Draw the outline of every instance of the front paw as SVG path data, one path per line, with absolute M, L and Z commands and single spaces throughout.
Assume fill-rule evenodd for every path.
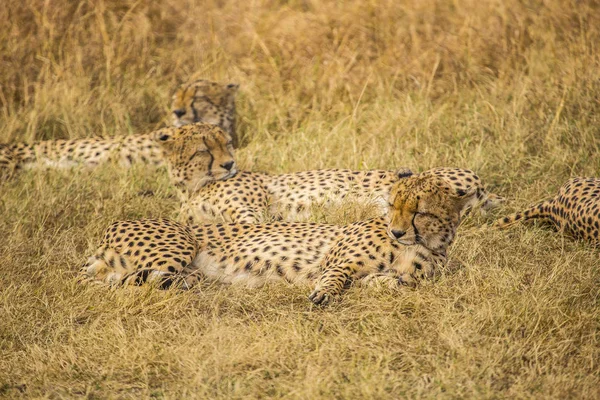
M 329 304 L 332 298 L 331 294 L 327 292 L 327 290 L 319 288 L 317 288 L 308 296 L 309 300 L 313 302 L 316 305 L 321 305 L 323 306 Z
M 410 274 L 404 274 L 400 276 L 397 279 L 398 284 L 402 286 L 407 286 L 412 288 L 416 287 L 417 282 L 416 281 L 414 277 Z

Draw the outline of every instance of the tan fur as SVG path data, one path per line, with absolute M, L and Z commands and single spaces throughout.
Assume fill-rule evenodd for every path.
M 181 159 L 186 159 L 178 152 L 171 152 L 165 149 L 174 183 L 185 189 L 181 211 L 182 220 L 188 223 L 222 222 L 231 223 L 259 223 L 272 218 L 289 221 L 297 221 L 309 217 L 311 207 L 325 204 L 334 205 L 346 200 L 375 205 L 382 217 L 387 214 L 390 189 L 397 182 L 413 174 L 407 167 L 395 171 L 387 170 L 354 171 L 346 169 L 335 169 L 304 171 L 277 175 L 255 172 L 240 172 L 231 178 L 210 183 L 199 188 L 193 181 L 193 176 L 189 175 L 187 179 L 181 178 L 185 175 L 179 172 Z M 480 178 L 473 171 L 457 168 L 435 168 L 420 174 L 442 179 L 457 192 L 475 190 L 474 194 L 463 208 L 463 213 L 477 206 L 486 211 L 495 207 L 503 201 L 501 197 L 488 192 Z M 173 141 L 202 142 L 201 137 L 197 137 L 195 132 L 183 133 Z
M 19 170 L 35 168 L 71 168 L 79 166 L 91 168 L 110 162 L 116 162 L 123 167 L 128 167 L 135 163 L 143 163 L 155 166 L 166 165 L 174 165 L 180 173 L 173 175 L 174 183 L 185 180 L 190 187 L 198 187 L 211 181 L 228 178 L 235 173 L 235 165 L 231 147 L 227 147 L 231 142 L 230 137 L 218 127 L 208 124 L 198 123 L 180 127 L 170 127 L 161 129 L 148 134 L 103 139 L 99 138 L 42 141 L 31 144 L 0 145 L 0 175 L 4 177 L 10 176 Z M 176 153 L 187 156 L 184 163 L 166 159 Z M 231 171 L 223 171 L 222 164 L 231 163 Z M 193 161 L 189 159 L 196 150 L 200 153 Z M 214 157 L 215 161 L 211 163 L 207 161 L 208 156 Z M 195 140 L 187 139 L 193 136 Z
M 570 179 L 559 190 L 557 195 L 552 199 L 543 201 L 523 211 L 507 216 L 496 221 L 494 225 L 500 228 L 505 228 L 519 221 L 542 218 L 549 220 L 561 231 L 571 235 L 576 238 L 587 240 L 595 245 L 600 245 L 600 179 L 579 177 Z
M 180 211 L 183 220 L 189 223 L 214 222 L 236 222 L 259 223 L 271 218 L 289 221 L 303 220 L 310 216 L 311 206 L 339 204 L 345 200 L 374 205 L 381 216 L 386 216 L 388 209 L 387 199 L 392 185 L 407 176 L 407 169 L 403 169 L 399 172 L 382 170 L 360 171 L 333 169 L 331 170 L 318 170 L 278 175 L 250 172 L 241 172 L 230 179 L 209 184 L 197 191 L 188 193 Z M 469 198 L 469 202 L 464 204 L 463 214 L 474 208 L 479 208 L 484 211 L 494 208 L 503 202 L 503 198 L 487 191 L 479 178 L 472 171 L 456 168 L 437 168 L 423 173 L 446 178 L 448 184 L 458 191 L 466 191 L 474 187 L 475 195 Z M 461 178 L 455 182 L 448 178 Z
M 439 224 L 431 224 L 428 219 L 416 218 L 422 210 L 418 205 L 412 212 L 413 223 L 420 235 L 400 241 L 388 233 L 390 228 L 386 219 L 378 218 L 343 226 L 311 223 L 231 224 L 196 225 L 189 228 L 170 220 L 145 220 L 116 222 L 108 228 L 99 249 L 81 269 L 81 278 L 115 285 L 117 278 L 124 284 L 140 284 L 152 280 L 162 287 L 167 287 L 177 282 L 189 288 L 202 278 L 228 283 L 240 283 L 253 287 L 260 286 L 267 282 L 281 280 L 293 283 L 310 283 L 316 286 L 310 298 L 315 304 L 323 304 L 342 293 L 347 283 L 354 280 L 395 286 L 414 285 L 419 279 L 433 276 L 436 268 L 445 262 L 447 248 L 451 243 L 460 220 L 462 206 L 471 194 L 456 195 L 442 190 L 445 184 L 437 176 L 411 176 L 393 187 L 390 200 L 394 201 L 394 213 L 403 212 L 409 202 L 398 200 L 419 197 L 418 201 L 428 203 L 427 214 Z
M 171 108 L 172 125 L 178 127 L 192 123 L 202 122 L 219 126 L 231 136 L 234 147 L 238 147 L 238 139 L 235 128 L 235 96 L 239 87 L 237 84 L 222 84 L 205 80 L 196 80 L 194 82 L 182 85 L 179 87 L 173 96 Z

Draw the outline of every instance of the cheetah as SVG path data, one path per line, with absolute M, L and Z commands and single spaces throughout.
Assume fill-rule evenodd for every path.
M 394 182 L 412 174 L 409 169 L 405 168 L 396 171 L 377 170 L 363 171 L 355 171 L 344 169 L 313 170 L 277 175 L 258 172 L 242 171 L 226 181 L 211 183 L 197 190 L 185 190 L 182 195 L 182 205 L 180 211 L 180 220 L 190 223 L 199 223 L 209 221 L 235 223 L 249 223 L 254 224 L 273 220 L 300 221 L 308 219 L 313 206 L 337 204 L 347 200 L 374 206 L 378 213 L 384 214 L 387 207 L 387 199 L 390 188 Z
M 600 245 L 600 178 L 593 178 L 577 177 L 569 180 L 560 188 L 557 195 L 552 199 L 543 201 L 524 210 L 497 220 L 494 225 L 500 228 L 505 228 L 521 220 L 541 218 L 550 220 L 559 231 L 564 232 L 574 237 L 588 241 L 596 246 Z
M 312 206 L 327 204 L 339 204 L 346 200 L 354 201 L 358 203 L 372 205 L 377 215 L 385 216 L 388 209 L 387 199 L 391 186 L 397 181 L 413 174 L 407 167 L 395 171 L 383 170 L 356 171 L 345 169 L 336 169 L 316 170 L 276 175 L 263 173 L 242 171 L 232 178 L 225 181 L 214 182 L 195 191 L 187 191 L 183 198 L 180 212 L 181 220 L 188 223 L 197 223 L 209 221 L 250 223 L 254 224 L 271 220 L 299 221 L 309 219 Z M 477 187 L 477 194 L 465 208 L 465 213 L 474 208 L 479 208 L 483 212 L 495 208 L 505 200 L 501 197 L 487 191 L 481 180 L 473 171 L 465 169 L 440 167 L 423 172 L 444 178 L 458 190 L 465 190 L 471 187 Z
M 445 265 L 448 248 L 452 243 L 464 209 L 477 195 L 477 188 L 473 186 L 466 190 L 458 190 L 436 174 L 417 174 L 398 181 L 392 188 L 389 200 L 391 208 L 389 217 L 380 217 L 343 226 L 303 222 L 277 222 L 266 224 L 211 224 L 188 226 L 166 219 L 149 219 L 115 222 L 106 230 L 99 248 L 80 269 L 79 280 L 111 285 L 141 285 L 149 282 L 162 288 L 177 287 L 190 288 L 201 279 L 257 287 L 271 281 L 283 281 L 295 284 L 313 284 L 314 289 L 308 298 L 315 304 L 326 304 L 340 296 L 348 285 L 354 281 L 361 285 L 414 286 L 422 279 L 433 277 L 437 268 Z
M 10 178 L 21 169 L 44 168 L 69 169 L 81 165 L 92 168 L 116 159 L 121 167 L 128 167 L 135 163 L 142 163 L 155 166 L 163 166 L 163 151 L 154 139 L 154 134 L 144 134 L 122 137 L 104 138 L 94 137 L 79 139 L 38 141 L 33 143 L 0 144 L 0 178 Z M 232 145 L 236 144 L 237 139 L 235 131 L 235 96 L 238 86 L 234 84 L 224 85 L 205 80 L 200 80 L 180 87 L 173 97 L 172 123 L 175 129 L 190 124 L 201 122 L 218 126 L 231 136 Z
M 177 128 L 173 127 L 163 128 L 149 134 L 133 136 L 117 139 L 90 139 L 74 141 L 64 141 L 42 142 L 37 146 L 25 146 L 17 145 L 6 153 L 2 152 L 7 150 L 0 145 L 0 172 L 10 175 L 16 170 L 31 168 L 33 163 L 48 163 L 63 168 L 81 165 L 92 167 L 111 161 L 118 161 L 120 165 L 129 166 L 140 158 L 142 162 L 158 165 L 162 164 L 165 158 L 164 149 L 170 154 L 177 152 L 180 156 L 180 160 L 171 163 L 177 168 L 177 172 L 172 174 L 172 180 L 185 180 L 188 187 L 200 187 L 210 182 L 229 178 L 237 173 L 231 139 L 228 134 L 218 127 L 210 124 L 197 123 Z
M 315 170 L 276 175 L 258 172 L 241 171 L 229 179 L 212 182 L 202 187 L 183 179 L 177 164 L 185 164 L 185 155 L 165 149 L 166 161 L 173 183 L 181 189 L 181 198 L 180 221 L 189 224 L 209 222 L 244 223 L 254 224 L 276 220 L 293 221 L 306 220 L 310 215 L 311 207 L 323 204 L 335 205 L 347 200 L 375 206 L 376 212 L 382 216 L 387 215 L 389 191 L 394 183 L 413 174 L 411 169 L 355 171 L 347 169 L 335 169 Z M 467 190 L 476 187 L 476 194 L 462 212 L 478 207 L 483 211 L 490 210 L 503 202 L 503 198 L 487 191 L 479 176 L 470 170 L 458 168 L 434 168 L 423 173 L 445 180 L 457 190 Z M 179 140 L 194 141 L 194 133 L 190 132 L 188 137 L 181 136 Z
M 223 84 L 201 79 L 180 86 L 173 96 L 171 108 L 172 114 L 171 122 L 173 126 L 180 127 L 192 123 L 199 122 L 203 122 L 219 126 L 228 133 L 232 138 L 234 148 L 238 148 L 238 139 L 236 131 L 236 120 L 235 97 L 239 88 L 239 84 Z

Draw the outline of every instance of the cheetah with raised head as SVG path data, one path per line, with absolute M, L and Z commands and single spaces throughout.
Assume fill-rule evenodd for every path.
M 378 213 L 383 216 L 387 214 L 390 188 L 398 181 L 412 175 L 412 171 L 406 167 L 395 171 L 385 170 L 355 171 L 344 169 L 315 170 L 276 175 L 256 172 L 243 171 L 229 179 L 211 183 L 201 187 L 180 177 L 178 163 L 185 164 L 185 157 L 178 153 L 165 148 L 166 159 L 173 181 L 182 189 L 181 219 L 188 224 L 208 222 L 249 223 L 254 224 L 276 219 L 290 221 L 304 220 L 310 216 L 311 207 L 326 204 L 338 204 L 347 200 L 374 205 Z M 487 191 L 482 181 L 473 171 L 457 168 L 435 168 L 423 173 L 442 179 L 457 190 L 468 190 L 472 187 L 476 187 L 476 196 L 471 198 L 471 203 L 465 208 L 465 212 L 474 207 L 484 210 L 492 209 L 502 202 L 503 198 Z M 188 141 L 194 142 L 194 133 L 190 131 Z M 184 140 L 183 136 L 178 140 Z
M 172 114 L 172 125 L 178 127 L 189 124 L 199 122 L 207 123 L 219 126 L 231 136 L 234 148 L 238 147 L 238 139 L 236 131 L 236 119 L 235 98 L 239 85 L 237 84 L 223 84 L 202 79 L 181 85 L 173 95 L 171 108 Z
M 505 228 L 519 221 L 534 219 L 546 219 L 551 221 L 558 230 L 577 238 L 586 240 L 597 246 L 600 245 L 600 179 L 594 178 L 577 177 L 569 180 L 560 188 L 557 195 L 553 199 L 542 201 L 524 210 L 497 220 L 494 225 L 500 228 Z
M 444 180 L 433 174 L 412 175 L 393 185 L 389 199 L 391 210 L 389 218 L 377 218 L 344 226 L 312 223 L 230 224 L 217 224 L 186 226 L 170 220 L 117 221 L 106 230 L 100 247 L 81 269 L 80 276 L 82 280 L 114 285 L 119 284 L 140 285 L 150 281 L 163 288 L 176 284 L 187 288 L 193 286 L 200 278 L 229 283 L 239 283 L 254 287 L 260 286 L 270 281 L 282 281 L 313 284 L 315 288 L 308 298 L 316 304 L 325 304 L 342 294 L 348 283 L 371 284 L 375 282 L 393 287 L 415 284 L 419 279 L 433 276 L 437 267 L 445 263 L 447 250 L 453 240 L 464 209 L 477 195 L 477 187 L 472 187 L 466 191 L 458 191 Z

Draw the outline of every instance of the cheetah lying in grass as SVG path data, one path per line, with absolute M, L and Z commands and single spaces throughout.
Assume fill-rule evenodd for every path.
M 381 170 L 357 171 L 342 169 L 315 170 L 277 175 L 243 171 L 226 180 L 210 181 L 205 185 L 199 185 L 188 172 L 192 167 L 196 172 L 201 170 L 195 166 L 196 160 L 187 158 L 187 153 L 181 151 L 178 142 L 186 141 L 186 146 L 194 147 L 194 143 L 201 144 L 202 139 L 193 132 L 189 132 L 163 142 L 165 156 L 172 182 L 182 191 L 182 206 L 180 214 L 187 223 L 219 222 L 257 224 L 271 217 L 282 220 L 293 221 L 308 218 L 312 206 L 327 204 L 338 204 L 346 200 L 374 204 L 381 216 L 387 213 L 390 188 L 398 181 L 413 174 L 408 168 L 392 171 Z M 435 168 L 424 173 L 444 180 L 458 191 L 464 191 L 471 187 L 476 187 L 476 194 L 464 210 L 480 205 L 482 210 L 489 210 L 502 202 L 504 198 L 488 192 L 479 177 L 473 171 L 456 168 Z
M 12 177 L 18 170 L 37 168 L 52 168 L 65 169 L 81 166 L 92 168 L 115 160 L 123 167 L 128 167 L 135 163 L 141 163 L 158 166 L 163 164 L 164 159 L 161 148 L 156 142 L 154 133 L 121 137 L 103 138 L 95 137 L 79 139 L 38 141 L 32 144 L 21 143 L 9 144 L 0 144 L 0 178 Z M 224 85 L 204 80 L 199 80 L 180 87 L 173 97 L 172 112 L 174 129 L 186 125 L 201 122 L 221 127 L 229 135 L 232 145 L 235 144 L 235 96 L 238 86 L 233 84 Z
M 76 145 L 68 141 L 56 141 L 52 143 L 54 149 L 52 161 L 60 165 L 68 166 L 78 162 L 74 160 L 84 160 L 85 165 L 95 165 L 112 160 L 117 161 L 124 165 L 130 165 L 140 156 L 143 162 L 154 164 L 161 164 L 165 161 L 164 149 L 171 153 L 177 152 L 180 157 L 188 158 L 189 166 L 178 171 L 191 185 L 203 186 L 212 181 L 227 179 L 235 175 L 236 170 L 231 139 L 228 134 L 216 126 L 202 123 L 197 123 L 178 128 L 174 127 L 164 128 L 146 135 L 131 136 L 126 138 L 106 140 L 89 140 L 77 141 Z M 3 168 L 14 170 L 15 164 L 9 165 L 2 163 L 6 159 L 0 146 L 0 173 Z M 31 161 L 28 155 L 18 156 L 21 161 L 20 167 L 26 167 Z M 41 151 L 37 148 L 33 149 L 28 148 L 25 153 Z M 193 136 L 193 145 L 188 144 Z M 39 156 L 32 155 L 34 161 Z M 50 158 L 44 160 L 50 163 Z M 49 155 L 50 151 L 44 153 Z
M 566 233 L 576 238 L 587 240 L 595 245 L 600 245 L 600 178 L 587 178 L 577 177 L 569 180 L 560 188 L 557 195 L 552 199 L 543 201 L 524 210 L 500 219 L 495 222 L 495 226 L 505 228 L 519 221 L 539 218 L 550 220 L 558 230 Z
M 113 285 L 125 284 L 140 285 L 150 281 L 163 288 L 176 284 L 187 288 L 193 286 L 200 278 L 229 283 L 240 283 L 255 287 L 270 281 L 282 281 L 314 284 L 315 288 L 309 297 L 314 304 L 325 304 L 342 293 L 349 282 L 354 281 L 363 284 L 377 283 L 396 287 L 415 284 L 419 279 L 433 276 L 437 267 L 445 263 L 447 250 L 453 240 L 464 210 L 477 196 L 478 187 L 472 186 L 464 190 L 458 190 L 436 174 L 418 174 L 398 181 L 393 187 L 389 198 L 391 210 L 389 219 L 379 218 L 343 226 L 316 223 L 228 224 L 197 225 L 188 227 L 169 220 L 117 221 L 106 230 L 100 247 L 81 269 L 80 279 Z

